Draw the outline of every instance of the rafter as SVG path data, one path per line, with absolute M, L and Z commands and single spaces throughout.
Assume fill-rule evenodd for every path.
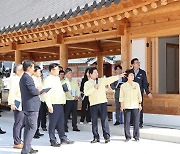
M 17 47 L 18 50 L 27 50 L 41 48 L 50 47 L 54 46 L 58 46 L 60 44 L 58 44 L 56 39 L 52 40 L 50 40 L 38 42 L 29 43 L 25 44 L 18 44 Z
M 64 43 L 67 44 L 79 43 L 86 42 L 94 41 L 95 40 L 108 39 L 120 37 L 119 32 L 118 34 L 118 30 L 113 30 L 111 31 L 106 31 L 101 33 L 89 34 L 80 36 L 76 36 L 68 38 L 64 38 Z
M 88 42 L 86 43 L 80 43 L 68 45 L 68 48 L 73 49 L 83 49 L 87 50 L 98 51 L 99 50 L 97 46 L 96 42 Z

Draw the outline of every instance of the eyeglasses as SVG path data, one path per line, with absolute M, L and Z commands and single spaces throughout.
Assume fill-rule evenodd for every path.
M 59 70 L 57 71 L 61 70 L 58 68 L 53 68 L 53 70 Z
M 134 64 L 140 64 L 140 62 L 134 62 Z

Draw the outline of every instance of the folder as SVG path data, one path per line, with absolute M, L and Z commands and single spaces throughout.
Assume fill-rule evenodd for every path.
M 64 92 L 68 92 L 69 91 L 68 88 L 67 84 L 65 83 L 62 85 Z
M 14 103 L 14 104 L 18 110 L 19 106 L 20 107 L 21 102 L 17 100 L 15 100 Z
M 42 89 L 40 92 L 40 94 L 45 93 L 43 92 L 47 93 L 51 88 L 44 88 L 46 89 Z

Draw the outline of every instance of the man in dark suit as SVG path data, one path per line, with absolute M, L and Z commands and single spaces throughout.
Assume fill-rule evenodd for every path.
M 34 62 L 29 60 L 25 61 L 24 60 L 23 67 L 24 73 L 20 80 L 20 87 L 22 103 L 22 109 L 24 112 L 25 116 L 25 120 L 24 139 L 24 144 L 21 154 L 31 154 L 39 152 L 36 150 L 32 149 L 31 144 L 31 142 L 35 133 L 37 129 L 37 122 L 38 114 L 40 106 L 40 98 L 39 98 L 41 87 L 36 88 L 33 80 L 31 76 L 33 75 L 34 71 Z
M 144 70 L 140 69 L 140 63 L 138 59 L 136 58 L 135 58 L 131 60 L 131 65 L 133 66 L 132 71 L 135 75 L 134 80 L 135 82 L 139 83 L 140 89 L 141 89 L 142 99 L 142 109 L 140 113 L 140 123 L 139 125 L 141 129 L 143 126 L 143 97 L 144 89 L 145 91 L 148 96 L 148 97 L 152 99 L 153 97 L 149 90 L 149 84 L 147 80 L 146 72 Z M 131 117 L 131 121 L 133 121 L 133 117 Z
M 120 78 L 120 79 L 110 84 L 110 86 L 114 91 L 115 89 L 115 96 L 114 94 L 115 99 L 116 111 L 116 123 L 115 121 L 114 125 L 118 125 L 122 124 L 122 112 L 120 112 L 120 104 L 119 100 L 120 90 L 120 86 L 124 83 L 122 82 L 126 82 L 128 80 L 124 78 Z M 114 68 L 116 75 L 118 75 L 122 74 L 122 66 L 118 65 L 117 64 Z

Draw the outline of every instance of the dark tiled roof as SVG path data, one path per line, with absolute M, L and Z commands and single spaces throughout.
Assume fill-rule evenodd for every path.
M 90 13 L 91 12 L 95 9 L 100 10 L 104 4 L 105 7 L 109 7 L 112 3 L 117 4 L 122 0 L 67 0 L 15 0 L 1 0 L 0 11 L 0 34 L 16 31 L 20 30 L 18 29 L 24 30 L 25 28 L 29 29 L 37 27 L 37 26 L 48 25 L 50 22 L 53 23 L 57 20 L 62 22 L 63 18 L 64 18 L 68 20 L 71 16 L 75 18 L 78 14 L 83 15 L 86 11 Z

